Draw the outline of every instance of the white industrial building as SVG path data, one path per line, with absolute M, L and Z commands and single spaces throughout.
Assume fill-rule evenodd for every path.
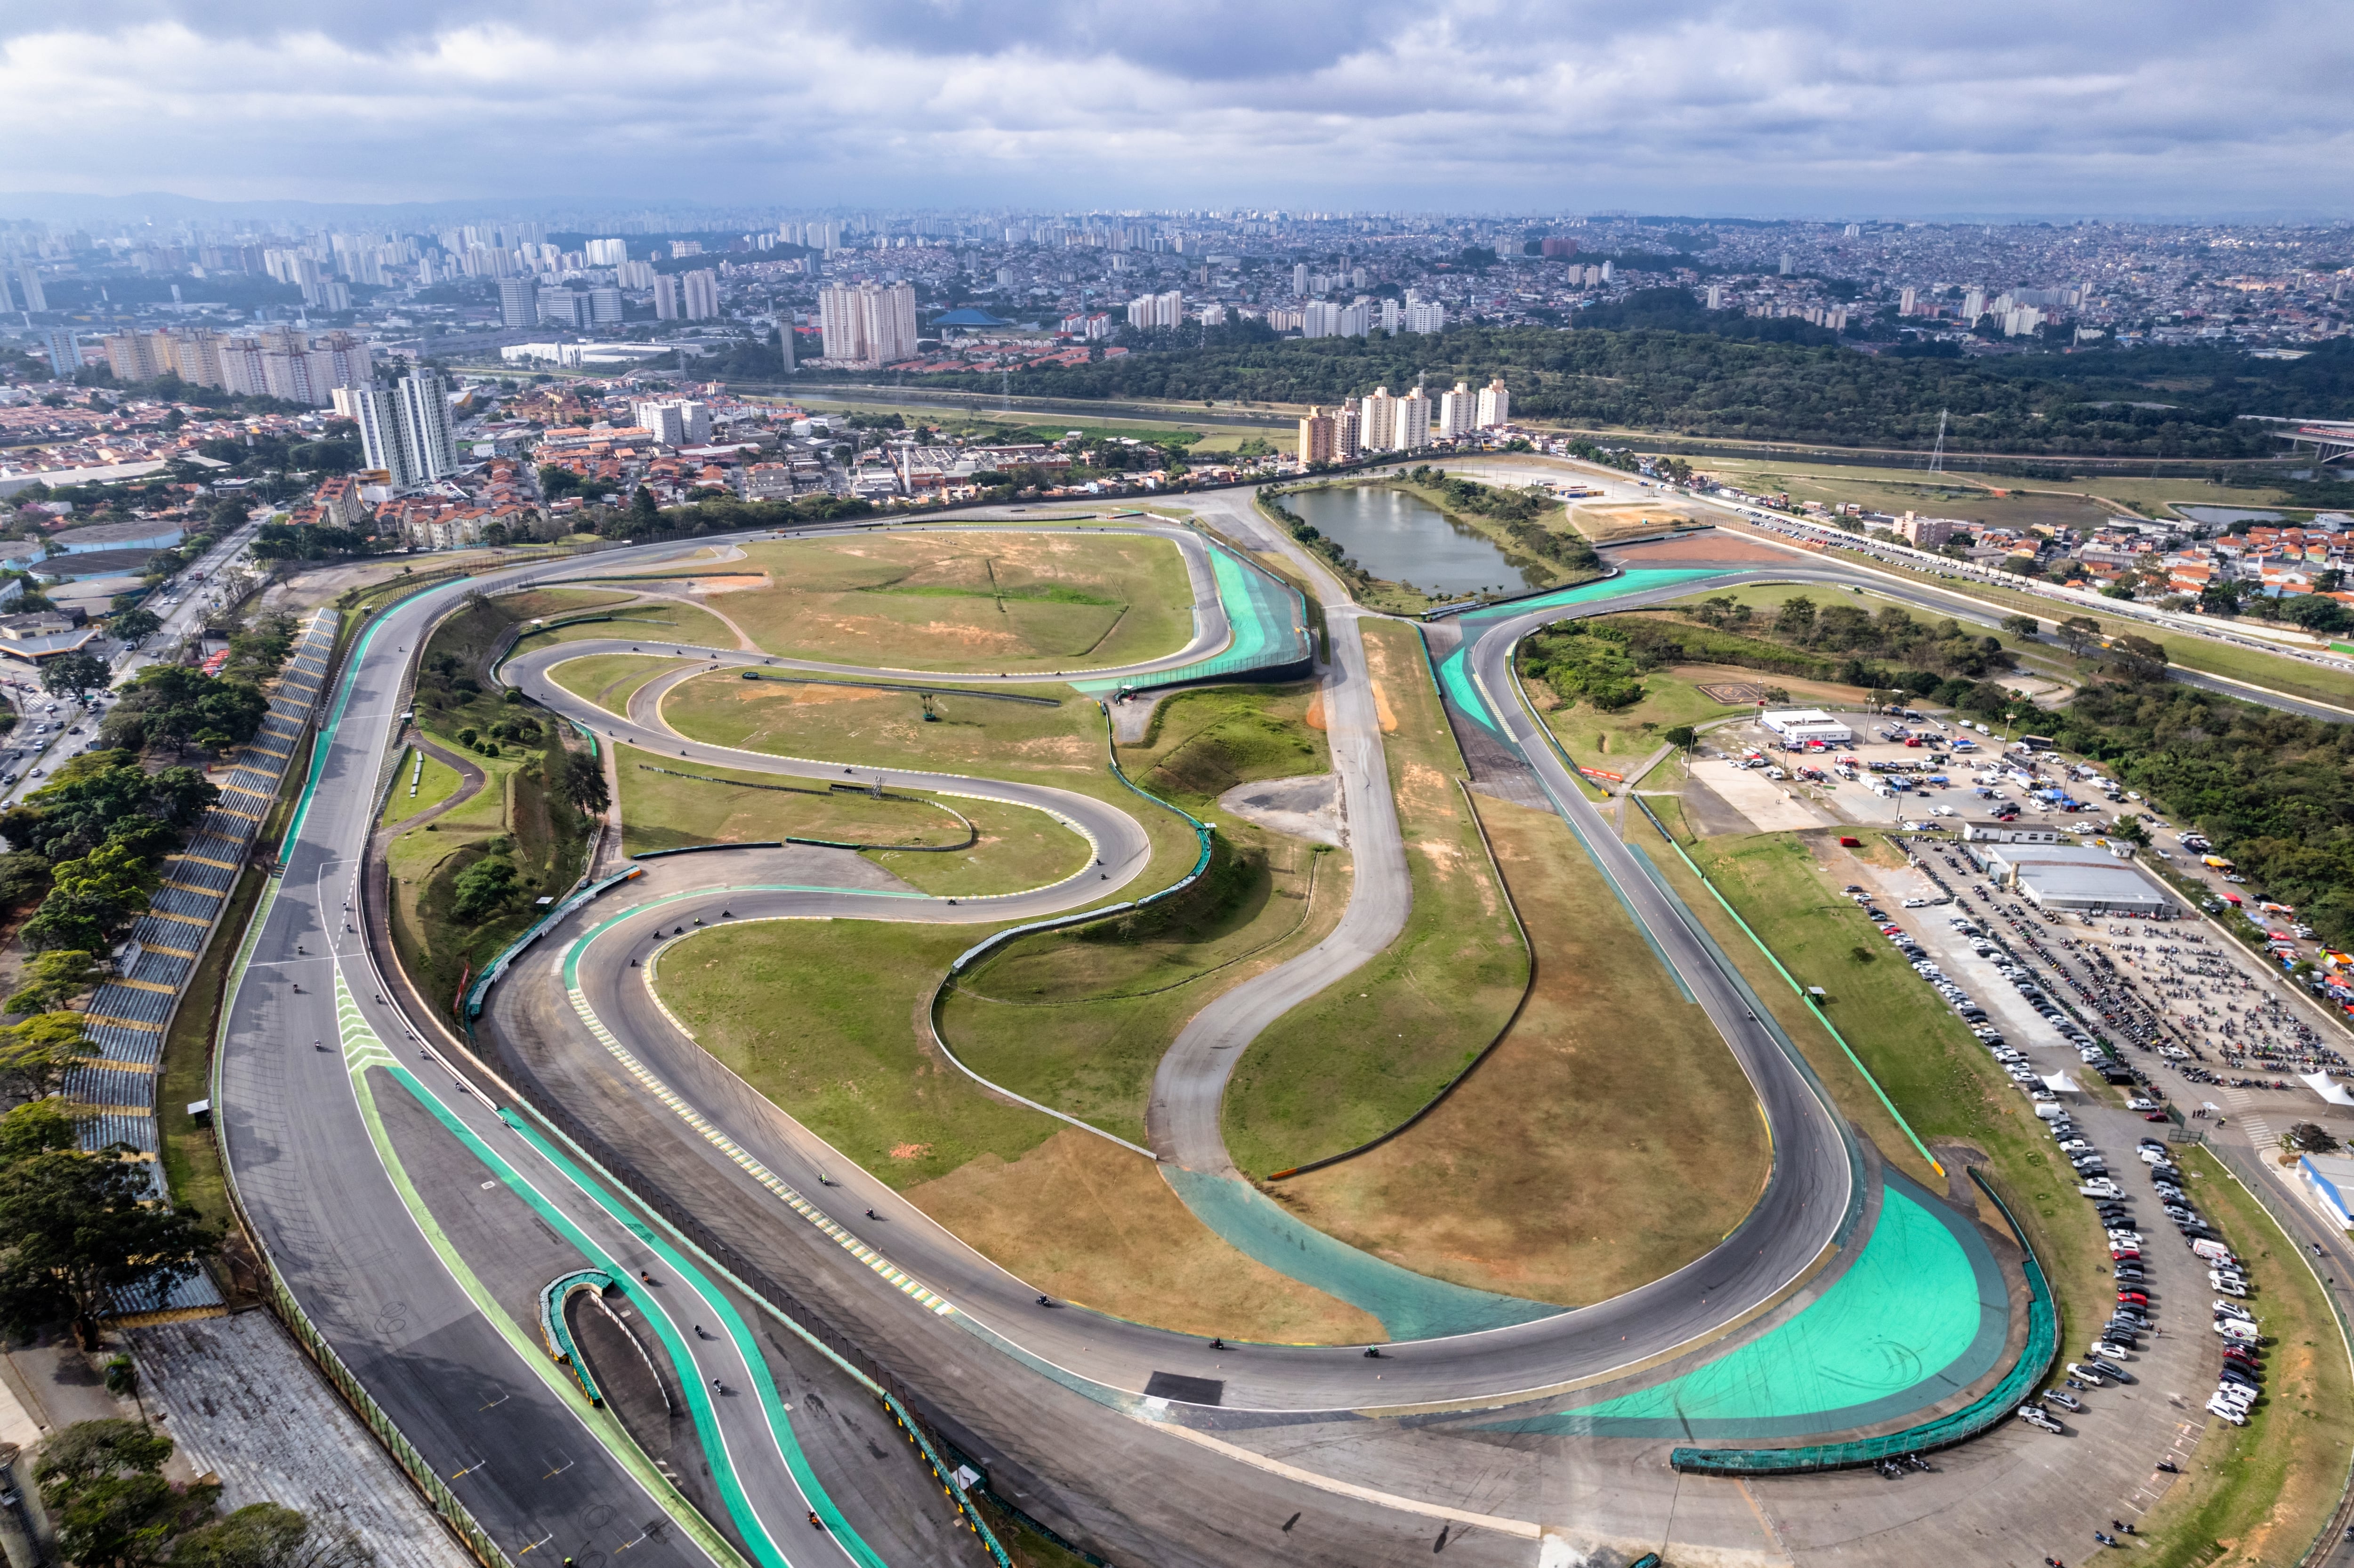
M 1766 728 L 1787 742 L 1801 744 L 1810 741 L 1828 743 L 1849 743 L 1854 740 L 1854 731 L 1849 725 L 1825 711 L 1808 709 L 1762 711 L 1759 720 Z
M 1988 873 L 2000 885 L 2015 891 L 2042 910 L 2083 913 L 2116 913 L 2172 919 L 2180 914 L 2179 906 L 2130 860 L 2105 849 L 2075 844 L 2009 843 L 1986 853 Z

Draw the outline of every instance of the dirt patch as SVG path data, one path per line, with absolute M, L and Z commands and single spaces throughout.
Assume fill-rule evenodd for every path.
M 1235 786 L 1217 797 L 1217 807 L 1235 817 L 1278 832 L 1339 847 L 1344 842 L 1337 775 L 1328 773 L 1288 779 L 1262 780 Z
M 1311 699 L 1303 720 L 1308 727 L 1320 731 L 1326 729 L 1323 691 L 1320 686 Z
M 1713 529 L 1685 538 L 1661 540 L 1629 546 L 1613 551 L 1612 563 L 1628 567 L 1669 566 L 1694 563 L 1734 563 L 1784 566 L 1796 564 L 1791 553 L 1752 539 Z M 1664 515 L 1655 519 L 1655 525 L 1664 525 Z
M 1570 1306 L 1602 1299 L 1668 1273 L 1704 1252 L 1735 1224 L 1762 1191 L 1768 1154 L 1753 1093 L 1734 1059 L 1698 1007 L 1683 1001 L 1569 830 L 1553 814 L 1482 799 L 1478 805 L 1537 955 L 1530 998 L 1492 1054 L 1442 1105 L 1407 1132 L 1368 1154 L 1271 1188 L 1318 1227 L 1409 1268 L 1461 1284 Z
M 1396 717 L 1390 705 L 1387 694 L 1381 681 L 1376 679 L 1371 682 L 1372 693 L 1374 699 L 1380 729 L 1384 733 L 1394 733 L 1398 726 Z
M 1191 1213 L 1150 1163 L 1088 1133 L 1066 1128 L 1013 1162 L 990 1153 L 905 1194 L 934 1219 L 1039 1291 L 1115 1316 L 1188 1334 L 1288 1342 L 1348 1343 L 1384 1338 L 1374 1319 L 1234 1251 Z

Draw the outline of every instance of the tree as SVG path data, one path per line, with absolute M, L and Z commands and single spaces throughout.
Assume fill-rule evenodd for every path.
M 2323 1128 L 2309 1122 L 2297 1122 L 2280 1137 L 2283 1147 L 2296 1151 L 2312 1153 L 2331 1153 L 2338 1148 L 2338 1140 Z
M 48 1097 L 22 1104 L 0 1117 L 0 1165 L 11 1165 L 37 1154 L 78 1147 L 81 1121 L 68 1111 L 58 1098 Z
M 455 882 L 452 912 L 459 919 L 476 923 L 487 918 L 511 899 L 518 877 L 514 863 L 502 854 L 493 853 L 476 862 L 460 874 Z
M 173 1568 L 365 1568 L 375 1560 L 368 1547 L 351 1531 L 318 1531 L 304 1513 L 274 1503 L 261 1502 L 241 1507 L 225 1518 L 202 1526 L 180 1537 L 172 1556 Z
M 53 949 L 36 954 L 27 965 L 19 991 L 6 1000 L 5 1011 L 16 1013 L 36 1013 L 64 1007 L 68 1001 L 96 985 L 99 970 L 90 952 L 80 949 Z
M 2008 616 L 2002 622 L 2003 629 L 2023 639 L 2033 639 L 2041 634 L 2041 623 L 2036 618 L 2023 613 Z
M 1817 608 L 1811 599 L 1802 595 L 1794 597 L 1785 602 L 1776 615 L 1775 626 L 1779 634 L 1804 641 L 1812 631 L 1816 623 Z
M 54 695 L 68 695 L 79 700 L 93 690 L 104 690 L 111 684 L 111 673 L 105 662 L 91 654 L 77 652 L 51 660 L 41 668 L 41 678 L 44 690 Z
M 160 1295 L 196 1272 L 219 1243 L 219 1234 L 205 1225 L 194 1210 L 151 1205 L 147 1170 L 138 1162 L 69 1150 L 52 1150 L 20 1161 L 0 1172 L 0 1325 L 26 1336 L 46 1324 L 70 1318 L 85 1347 L 96 1347 L 96 1319 L 114 1291 L 137 1284 Z
M 1692 726 L 1679 726 L 1667 729 L 1661 738 L 1670 746 L 1688 750 L 1697 743 L 1697 732 Z
M 585 815 L 597 816 L 606 812 L 610 802 L 609 787 L 600 760 L 586 753 L 566 752 L 562 765 L 561 788 L 565 798 Z
M 171 1438 L 139 1423 L 118 1418 L 74 1423 L 50 1440 L 35 1473 L 57 1528 L 62 1553 L 80 1568 L 149 1568 L 164 1561 L 174 1537 L 201 1522 L 210 1512 L 221 1490 L 217 1482 L 196 1482 L 182 1489 L 160 1474 L 175 1446 Z
M 2169 658 L 2162 646 L 2151 640 L 2132 634 L 2125 634 L 2114 640 L 2109 646 L 2110 671 L 2120 680 L 2133 684 L 2146 684 L 2164 678 Z
M 39 1101 L 57 1092 L 65 1075 L 86 1052 L 82 1013 L 60 1010 L 43 1012 L 0 1031 L 0 1086 L 25 1101 Z
M 2076 615 L 2059 622 L 2056 630 L 2059 639 L 2072 656 L 2081 657 L 2101 639 L 2101 630 L 2097 621 L 2087 616 Z
M 111 632 L 127 645 L 135 646 L 154 634 L 163 625 L 162 620 L 152 612 L 143 609 L 130 609 L 111 616 L 108 623 Z

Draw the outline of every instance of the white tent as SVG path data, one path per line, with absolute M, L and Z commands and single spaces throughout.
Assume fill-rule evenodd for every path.
M 2042 1076 L 2044 1086 L 2055 1093 L 2063 1094 L 2078 1094 L 2083 1092 L 2065 1072 Z
M 2299 1075 L 2301 1079 L 2327 1103 L 2338 1106 L 2354 1106 L 2354 1095 L 2337 1083 L 2325 1072 Z

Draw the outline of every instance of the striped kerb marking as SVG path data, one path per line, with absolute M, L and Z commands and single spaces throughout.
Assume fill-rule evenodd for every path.
M 821 1231 L 888 1282 L 939 1316 L 954 1314 L 953 1305 L 897 1267 L 886 1256 L 872 1249 L 766 1167 L 643 1066 L 597 1016 L 578 987 L 567 993 L 584 1024 L 634 1079 L 753 1178 Z

